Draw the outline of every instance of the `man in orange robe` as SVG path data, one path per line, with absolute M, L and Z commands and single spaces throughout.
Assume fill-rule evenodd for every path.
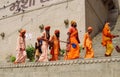
M 111 56 L 112 53 L 114 48 L 112 43 L 112 39 L 116 37 L 120 37 L 117 35 L 112 35 L 110 31 L 110 26 L 109 28 L 110 23 L 107 22 L 104 27 L 102 33 L 102 45 L 106 47 L 106 49 L 105 56 L 108 57 L 106 56 Z
M 69 46 L 68 44 L 69 48 L 68 50 L 67 48 L 67 54 L 66 54 L 64 59 L 66 60 L 70 60 L 79 58 L 80 56 L 80 46 L 79 45 L 80 41 L 78 37 L 78 31 L 76 27 L 77 27 L 77 23 L 75 21 L 71 21 L 71 27 L 69 29 L 68 36 L 68 40 L 69 44 L 68 42 Z
M 84 37 L 83 50 L 85 47 L 86 51 L 85 58 L 94 58 L 94 51 L 92 47 L 92 39 L 90 35 L 92 33 L 93 29 L 92 27 L 88 27 L 88 31 L 89 32 L 85 33 Z
M 50 41 L 52 44 L 51 48 L 52 47 L 50 54 L 52 55 L 52 59 L 51 57 L 50 61 L 57 61 L 58 59 L 60 48 L 60 40 L 59 42 L 60 31 L 59 30 L 55 30 L 54 34 L 50 40 Z

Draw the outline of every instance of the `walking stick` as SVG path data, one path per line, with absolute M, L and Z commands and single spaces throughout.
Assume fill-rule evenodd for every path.
M 60 40 L 60 42 L 64 43 L 68 43 L 70 42 Z

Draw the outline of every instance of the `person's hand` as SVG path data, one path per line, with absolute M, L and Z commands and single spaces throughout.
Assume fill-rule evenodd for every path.
M 119 37 L 119 35 L 114 35 L 113 38 Z
M 116 37 L 119 37 L 119 35 L 116 35 Z

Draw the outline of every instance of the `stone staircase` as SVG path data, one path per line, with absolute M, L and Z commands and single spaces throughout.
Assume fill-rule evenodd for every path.
M 6 63 L 8 64 L 1 63 L 0 66 L 0 77 L 119 77 L 120 73 L 119 71 L 120 69 L 119 65 L 120 63 L 120 58 L 119 56 L 116 56 L 112 57 L 107 57 L 109 58 L 102 57 L 91 59 L 80 59 L 64 61 L 58 61 L 48 62 L 30 63 L 20 64 Z

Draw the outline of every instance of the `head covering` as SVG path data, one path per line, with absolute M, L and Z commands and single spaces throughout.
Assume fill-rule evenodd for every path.
M 72 20 L 71 23 L 71 25 L 75 25 L 76 23 L 76 21 Z
M 26 33 L 26 30 L 25 29 L 21 29 L 20 32 L 21 33 Z
M 59 30 L 55 30 L 54 34 L 55 33 L 56 34 L 61 32 Z
M 91 31 L 94 29 L 90 26 L 89 25 L 88 30 L 92 30 Z
M 108 22 L 106 22 L 105 25 L 110 25 L 110 23 Z
M 50 30 L 50 26 L 46 26 L 45 29 L 46 30 Z
M 20 32 L 19 36 L 25 37 L 26 30 L 24 29 L 22 29 L 18 32 Z
M 108 28 L 110 24 L 111 23 L 107 22 L 106 23 L 104 27 Z
M 37 40 L 40 40 L 41 39 L 40 35 L 38 38 L 37 36 Z

